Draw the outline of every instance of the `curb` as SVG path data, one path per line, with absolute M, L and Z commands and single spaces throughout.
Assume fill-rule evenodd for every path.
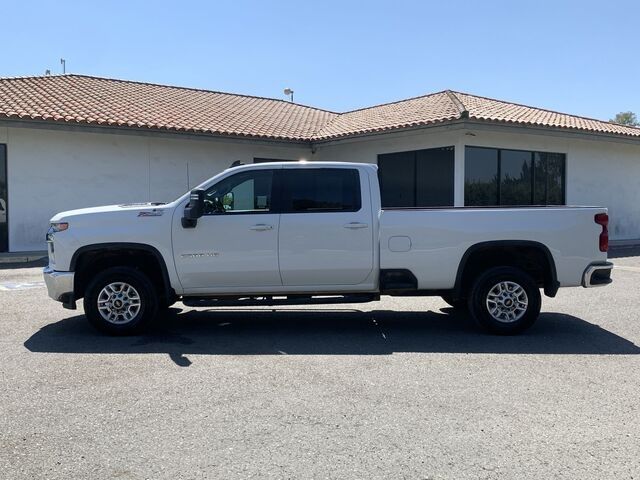
M 43 260 L 48 255 L 46 251 L 38 251 L 36 252 L 29 252 L 7 253 L 0 253 L 0 265 L 14 264 L 27 263 Z

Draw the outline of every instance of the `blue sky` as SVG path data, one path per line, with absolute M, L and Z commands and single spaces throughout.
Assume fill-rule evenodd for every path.
M 447 88 L 607 120 L 622 109 L 640 113 L 640 2 L 624 1 L 415 1 L 359 2 L 324 0 L 320 2 L 264 1 L 154 2 L 130 1 L 60 1 L 4 2 L 2 6 L 2 45 L 0 49 L 0 76 L 38 75 L 50 68 L 54 74 L 61 71 L 59 57 L 67 59 L 67 72 L 169 84 L 279 98 L 285 86 L 295 89 L 295 101 L 339 112 L 429 93 Z

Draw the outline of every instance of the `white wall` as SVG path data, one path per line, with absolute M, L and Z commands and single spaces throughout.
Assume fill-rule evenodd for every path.
M 456 166 L 454 196 L 456 205 L 464 205 L 464 146 L 468 145 L 548 151 L 567 153 L 567 203 L 572 204 L 604 205 L 610 209 L 612 239 L 640 239 L 640 145 L 533 134 L 524 130 L 516 132 L 448 127 L 372 136 L 319 145 L 313 155 L 308 146 L 241 142 L 222 139 L 193 139 L 181 137 L 174 138 L 11 127 L 0 126 L 0 143 L 6 143 L 9 180 L 9 245 L 11 251 L 42 250 L 49 218 L 59 211 L 90 206 L 139 201 L 169 201 L 206 179 L 220 172 L 236 160 L 251 163 L 254 157 L 293 159 L 349 161 L 376 163 L 378 154 L 455 145 Z
M 44 239 L 49 220 L 55 213 L 71 209 L 118 203 L 148 201 L 170 201 L 201 182 L 227 168 L 233 161 L 252 162 L 254 157 L 297 159 L 310 157 L 310 148 L 305 146 L 282 146 L 266 144 L 235 143 L 227 140 L 207 139 L 168 138 L 156 136 L 117 135 L 109 133 L 90 133 L 28 128 L 0 127 L 0 143 L 7 143 L 9 198 L 9 251 L 44 250 Z
M 566 200 L 569 205 L 592 205 L 608 207 L 610 216 L 610 235 L 613 240 L 640 239 L 640 145 L 598 140 L 577 139 L 567 136 L 555 136 L 526 133 L 526 130 L 511 132 L 490 130 L 485 127 L 457 129 L 428 129 L 400 134 L 388 134 L 361 138 L 325 146 L 319 145 L 312 159 L 377 163 L 377 154 L 455 145 L 456 149 L 456 166 L 454 192 L 455 206 L 464 206 L 464 145 L 534 150 L 567 154 L 567 181 Z
M 461 142 L 462 137 L 459 128 L 444 128 L 420 130 L 350 139 L 330 144 L 321 144 L 317 146 L 316 153 L 312 155 L 311 160 L 332 161 L 347 161 L 377 164 L 377 156 L 381 154 L 423 149 L 454 146 L 456 169 L 454 175 L 454 205 L 463 206 L 464 174 L 464 164 L 463 155 L 464 149 Z
M 640 145 L 598 140 L 592 140 L 517 133 L 501 133 L 475 129 L 476 136 L 466 141 L 468 145 L 537 150 L 567 154 L 566 202 L 570 205 L 581 205 L 604 206 L 609 209 L 610 223 L 610 238 L 615 240 L 640 239 Z

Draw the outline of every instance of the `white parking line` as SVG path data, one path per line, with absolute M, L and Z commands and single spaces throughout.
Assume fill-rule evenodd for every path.
M 24 290 L 43 287 L 45 285 L 44 282 L 5 282 L 0 284 L 0 291 L 9 291 Z

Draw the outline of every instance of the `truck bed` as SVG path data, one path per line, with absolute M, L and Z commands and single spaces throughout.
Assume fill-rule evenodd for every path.
M 418 288 L 423 290 L 454 288 L 459 265 L 471 247 L 485 242 L 506 243 L 510 241 L 536 242 L 543 245 L 552 256 L 558 273 L 557 279 L 562 287 L 581 286 L 583 273 L 589 264 L 595 260 L 606 261 L 606 252 L 599 252 L 598 239 L 602 227 L 593 221 L 596 214 L 605 213 L 606 209 L 598 207 L 469 207 L 445 208 L 401 208 L 385 209 L 380 212 L 380 269 L 408 269 L 414 274 L 418 282 Z

